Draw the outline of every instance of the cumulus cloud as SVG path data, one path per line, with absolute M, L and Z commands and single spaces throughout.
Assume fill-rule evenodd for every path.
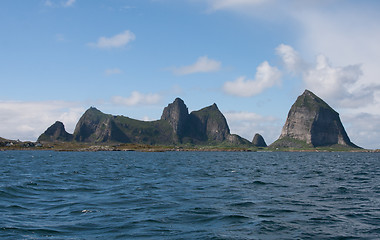
M 220 70 L 221 68 L 221 62 L 208 58 L 208 56 L 203 56 L 198 58 L 196 62 L 193 64 L 188 66 L 184 66 L 176 68 L 173 69 L 173 73 L 177 75 L 184 75 L 196 73 L 215 72 Z
M 280 119 L 270 116 L 264 116 L 251 112 L 236 112 L 233 111 L 229 112 L 225 112 L 224 114 L 228 122 L 231 132 L 239 135 L 251 141 L 252 141 L 254 134 L 257 133 L 261 134 L 264 138 L 267 144 L 274 142 L 281 133 L 281 128 L 283 123 Z
M 282 44 L 275 49 L 277 53 L 281 58 L 286 69 L 293 73 L 301 75 L 304 84 L 306 88 L 314 92 L 319 96 L 338 107 L 351 108 L 355 108 L 370 104 L 374 102 L 374 90 L 380 87 L 372 84 L 361 84 L 360 81 L 363 75 L 362 66 L 358 64 L 354 65 L 340 66 L 333 66 L 327 57 L 321 54 L 316 57 L 315 63 L 306 63 L 292 47 L 287 45 Z
M 84 110 L 79 104 L 71 102 L 56 101 L 50 102 L 27 102 L 5 101 L 0 101 L 0 129 L 1 137 L 13 139 L 36 141 L 39 135 L 43 133 L 51 124 L 58 120 L 63 122 L 67 131 L 72 132 L 74 131 L 75 125 L 82 114 L 83 114 Z
M 270 66 L 268 62 L 266 61 L 257 67 L 255 78 L 253 80 L 247 79 L 243 76 L 238 78 L 234 81 L 226 82 L 223 87 L 224 92 L 228 94 L 243 97 L 250 97 L 256 95 L 260 93 L 266 89 L 281 84 L 281 72 L 275 67 Z
M 122 72 L 122 70 L 118 68 L 110 68 L 105 70 L 105 74 L 109 76 L 112 75 L 121 74 Z
M 275 50 L 277 54 L 281 57 L 284 65 L 287 70 L 295 74 L 301 71 L 302 71 L 302 69 L 306 67 L 306 66 L 304 62 L 299 55 L 297 51 L 294 50 L 291 46 L 283 44 L 280 44 Z
M 144 94 L 137 91 L 133 91 L 129 97 L 114 96 L 111 101 L 115 104 L 128 106 L 145 105 L 152 105 L 156 104 L 161 101 L 162 97 L 158 94 Z
M 126 46 L 129 42 L 133 41 L 136 38 L 134 33 L 128 30 L 125 31 L 112 37 L 100 37 L 96 43 L 90 43 L 88 44 L 89 46 L 103 49 L 118 48 Z
M 303 80 L 307 88 L 318 93 L 321 97 L 335 102 L 342 107 L 356 107 L 373 102 L 373 95 L 369 94 L 369 92 L 362 88 L 356 86 L 357 83 L 362 75 L 361 65 L 350 65 L 342 67 L 333 67 L 324 55 L 318 55 L 316 61 L 314 68 L 306 69 L 303 74 Z

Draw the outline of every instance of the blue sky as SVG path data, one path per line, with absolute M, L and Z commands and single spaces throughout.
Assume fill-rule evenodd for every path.
M 160 119 L 163 108 L 177 97 L 182 97 L 191 112 L 215 103 L 226 116 L 232 132 L 251 140 L 256 132 L 261 133 L 269 144 L 278 137 L 292 103 L 307 88 L 321 97 L 331 106 L 338 111 L 352 142 L 367 148 L 379 148 L 380 99 L 379 62 L 380 50 L 379 1 L 324 0 L 320 1 L 291 0 L 287 1 L 273 0 L 120 0 L 98 1 L 72 0 L 36 0 L 20 1 L 2 0 L 0 4 L 0 79 L 1 83 L 0 108 L 0 137 L 33 141 L 49 126 L 57 120 L 63 121 L 69 132 L 73 132 L 76 123 L 83 112 L 90 106 L 94 106 L 104 112 L 145 120 Z

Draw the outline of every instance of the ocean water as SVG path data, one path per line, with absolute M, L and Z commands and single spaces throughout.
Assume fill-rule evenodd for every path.
M 0 239 L 380 239 L 380 153 L 328 153 L 186 152 L 144 153 L 136 152 L 63 152 L 41 151 L 0 151 Z

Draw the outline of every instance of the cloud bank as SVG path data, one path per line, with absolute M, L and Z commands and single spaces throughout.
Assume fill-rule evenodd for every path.
M 72 102 L 56 101 L 42 102 L 0 101 L 0 125 L 0 130 L 2 137 L 14 140 L 16 139 L 25 140 L 36 141 L 39 135 L 43 133 L 48 127 L 58 120 L 64 122 L 67 132 L 73 132 L 75 125 L 85 110 L 79 104 Z

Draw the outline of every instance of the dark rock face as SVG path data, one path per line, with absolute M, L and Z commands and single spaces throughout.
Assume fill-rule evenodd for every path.
M 175 101 L 164 108 L 163 113 L 161 117 L 161 120 L 168 121 L 169 123 L 172 127 L 174 136 L 174 140 L 175 142 L 179 142 L 182 138 L 184 135 L 185 129 L 188 122 L 189 115 L 188 110 L 183 100 L 179 98 L 176 98 Z
M 290 147 L 298 147 L 301 142 L 314 147 L 324 146 L 339 145 L 353 147 L 358 147 L 351 142 L 340 120 L 339 114 L 320 98 L 310 91 L 306 90 L 303 94 L 297 98 L 296 102 L 292 106 L 288 114 L 288 116 L 279 138 L 276 142 L 272 144 L 273 146 Z
M 72 141 L 73 137 L 73 135 L 66 132 L 65 128 L 63 123 L 59 121 L 56 121 L 53 125 L 48 128 L 42 135 L 40 135 L 37 141 L 44 142 L 58 142 L 56 141 L 63 142 Z
M 216 104 L 210 106 L 202 109 L 198 111 L 193 111 L 190 115 L 190 119 L 188 129 L 192 130 L 191 131 L 190 136 L 208 141 L 214 141 L 221 142 L 225 140 L 229 134 L 230 136 L 230 130 L 228 126 L 227 122 L 223 114 L 219 110 Z
M 260 134 L 256 133 L 253 139 L 252 144 L 257 147 L 267 147 L 267 145 L 264 139 Z

